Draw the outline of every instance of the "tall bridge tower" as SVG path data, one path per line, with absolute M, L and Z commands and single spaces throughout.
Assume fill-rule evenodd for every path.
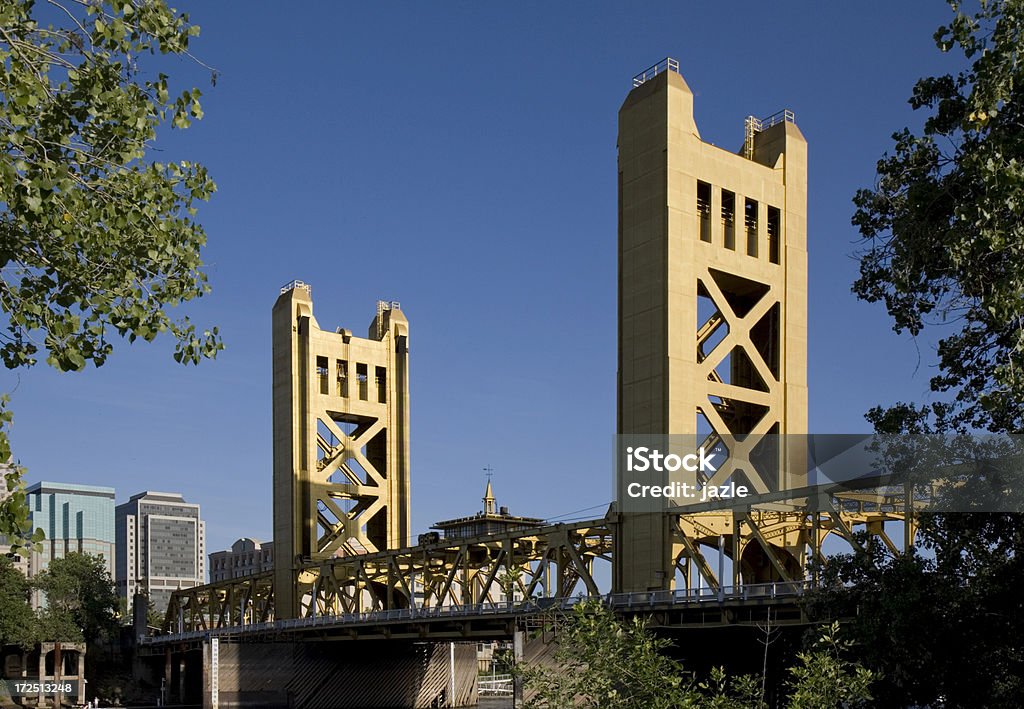
M 339 557 L 408 546 L 410 531 L 408 322 L 397 303 L 380 302 L 365 340 L 340 327 L 336 332 L 321 330 L 313 314 L 311 287 L 296 280 L 283 288 L 273 308 L 273 506 L 275 557 L 274 583 L 276 619 L 300 617 L 312 588 L 317 564 Z
M 740 470 L 744 435 L 807 433 L 807 254 L 806 250 L 807 144 L 788 111 L 761 121 L 748 117 L 743 148 L 737 154 L 703 141 L 693 116 L 693 94 L 670 58 L 637 77 L 619 112 L 618 154 L 619 186 L 618 396 L 617 427 L 619 434 L 687 434 L 712 446 L 718 436 L 733 436 L 730 460 L 709 483 L 739 476 L 757 492 L 772 492 L 793 482 L 779 478 L 800 467 L 782 457 L 773 480 L 758 476 L 747 466 Z M 749 578 L 778 576 L 786 564 L 762 558 L 757 544 L 744 549 L 754 530 L 741 531 L 730 513 L 715 513 L 690 526 L 661 513 L 622 513 L 612 582 L 617 592 L 672 588 L 677 571 L 700 557 L 693 542 L 720 545 L 728 538 L 734 562 Z

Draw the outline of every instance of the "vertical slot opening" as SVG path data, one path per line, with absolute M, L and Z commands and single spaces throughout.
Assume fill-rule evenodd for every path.
M 342 397 L 349 397 L 348 365 L 347 361 L 341 360 L 336 360 L 338 395 Z
M 375 367 L 375 375 L 377 391 L 377 399 L 379 403 L 387 403 L 387 388 L 386 367 Z
M 328 358 L 326 357 L 316 356 L 316 371 L 319 384 L 319 392 L 322 394 L 329 394 L 328 367 Z
M 767 211 L 767 232 L 769 255 L 769 259 L 772 264 L 780 264 L 780 228 L 781 216 L 779 208 L 768 206 Z
M 368 366 L 363 363 L 356 363 L 356 369 L 358 388 L 358 399 L 364 401 L 368 400 Z
M 736 246 L 735 241 L 735 193 L 723 189 L 721 193 L 721 217 L 723 228 L 725 247 L 731 250 L 735 250 Z
M 758 203 L 754 200 L 747 198 L 745 200 L 745 223 L 747 242 L 747 254 L 754 257 L 758 257 Z
M 711 185 L 701 181 L 697 181 L 697 203 L 698 225 L 700 240 L 708 243 L 712 242 L 711 235 Z

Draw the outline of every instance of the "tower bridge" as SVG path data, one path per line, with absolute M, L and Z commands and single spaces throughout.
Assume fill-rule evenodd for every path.
M 604 516 L 589 521 L 539 526 L 410 545 L 409 322 L 398 303 L 381 302 L 365 339 L 341 328 L 323 331 L 313 315 L 312 287 L 297 281 L 283 288 L 273 308 L 274 571 L 178 591 L 169 604 L 162 635 L 145 640 L 146 652 L 168 654 L 202 646 L 208 664 L 213 640 L 289 643 L 301 640 L 391 642 L 513 637 L 546 609 L 571 606 L 578 597 L 600 596 L 621 614 L 653 614 L 656 623 L 679 626 L 758 622 L 770 606 L 787 622 L 800 622 L 799 595 L 813 582 L 812 563 L 823 561 L 827 537 L 856 546 L 854 531 L 862 528 L 896 550 L 885 523 L 900 522 L 908 545 L 914 532 L 908 489 L 878 490 L 866 479 L 862 491 L 811 484 L 806 451 L 785 437 L 807 433 L 807 144 L 790 111 L 745 122 L 742 145 L 734 153 L 703 141 L 693 116 L 693 95 L 671 58 L 637 75 L 619 113 L 619 159 L 617 432 L 621 438 L 683 435 L 696 444 L 728 451 L 727 460 L 697 484 L 744 483 L 752 496 L 690 505 L 669 498 L 643 509 L 627 504 L 624 476 L 618 476 L 617 498 Z M 667 472 L 652 481 L 661 486 L 672 481 Z

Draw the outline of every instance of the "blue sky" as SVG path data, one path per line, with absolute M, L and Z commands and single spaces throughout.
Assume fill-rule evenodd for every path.
M 496 495 L 515 513 L 548 518 L 607 503 L 611 496 L 611 444 L 615 423 L 616 312 L 616 115 L 633 75 L 667 55 L 676 57 L 695 96 L 696 119 L 704 140 L 739 148 L 744 116 L 791 108 L 810 145 L 810 412 L 812 432 L 864 432 L 863 412 L 876 403 L 926 399 L 934 352 L 929 343 L 895 335 L 881 306 L 859 303 L 850 294 L 858 236 L 850 224 L 853 191 L 873 182 L 874 165 L 897 128 L 920 125 L 905 101 L 917 77 L 954 68 L 954 60 L 935 51 L 930 35 L 949 15 L 944 2 L 918 0 L 902 3 L 581 3 L 177 3 L 203 28 L 194 53 L 221 73 L 215 88 L 201 66 L 169 61 L 171 77 L 202 86 L 206 118 L 189 130 L 162 134 L 154 158 L 199 160 L 209 168 L 219 190 L 199 214 L 210 237 L 205 257 L 214 292 L 188 310 L 199 325 L 219 325 L 229 348 L 214 361 L 189 369 L 173 363 L 170 343 L 119 348 L 106 366 L 74 376 L 41 368 L 1 374 L 0 389 L 13 392 L 13 448 L 33 481 L 43 479 L 114 486 L 119 502 L 144 489 L 179 491 L 203 506 L 211 552 L 242 535 L 268 539 L 271 527 L 270 311 L 280 286 L 296 277 L 311 284 L 320 326 L 366 331 L 378 299 L 399 300 L 410 321 L 414 529 L 480 509 L 485 465 L 493 466 Z

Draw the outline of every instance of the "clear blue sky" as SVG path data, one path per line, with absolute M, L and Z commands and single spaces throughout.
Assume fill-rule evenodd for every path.
M 200 325 L 219 324 L 229 348 L 214 361 L 188 370 L 172 362 L 169 345 L 121 347 L 105 367 L 74 376 L 36 369 L 2 374 L 1 389 L 13 392 L 15 454 L 29 469 L 29 478 L 114 486 L 119 502 L 144 489 L 179 491 L 202 506 L 211 552 L 244 535 L 267 539 L 271 529 L 270 310 L 281 285 L 297 277 L 312 284 L 319 324 L 365 332 L 379 299 L 400 300 L 410 320 L 414 528 L 480 509 L 485 465 L 494 466 L 496 495 L 516 513 L 546 518 L 605 503 L 611 498 L 611 442 L 615 424 L 616 310 L 616 114 L 634 74 L 667 55 L 676 57 L 695 96 L 696 118 L 705 141 L 738 148 L 745 117 L 792 108 L 810 149 L 810 402 L 812 432 L 863 432 L 863 412 L 875 403 L 925 399 L 934 356 L 929 344 L 894 335 L 882 306 L 859 303 L 850 295 L 857 235 L 849 223 L 854 190 L 872 183 L 875 164 L 896 128 L 920 124 L 905 102 L 916 77 L 949 69 L 953 60 L 935 51 L 930 35 L 949 15 L 944 2 L 655 3 L 179 3 L 203 29 L 194 53 L 222 73 L 215 89 L 201 68 L 173 62 L 171 75 L 203 86 L 206 118 L 188 131 L 163 134 L 158 159 L 195 159 L 209 166 L 219 190 L 200 215 L 210 237 L 205 256 L 214 293 L 189 310 Z

